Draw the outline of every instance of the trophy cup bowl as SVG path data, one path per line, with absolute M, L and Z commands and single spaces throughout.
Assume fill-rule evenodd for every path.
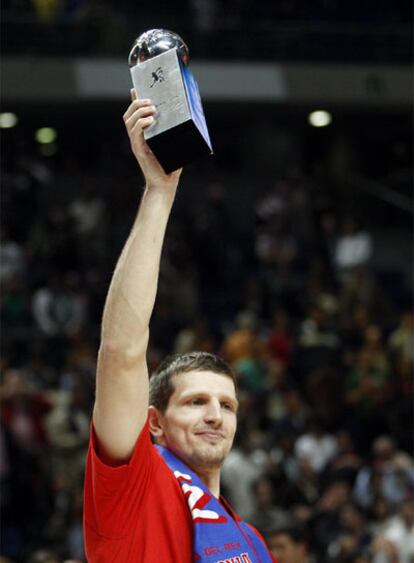
M 189 61 L 189 52 L 188 47 L 182 38 L 177 34 L 169 30 L 161 29 L 152 29 L 141 34 L 135 41 L 131 49 L 128 59 L 128 63 L 130 68 L 134 67 L 135 65 L 146 61 L 171 49 L 177 49 L 177 53 L 182 62 L 187 66 Z

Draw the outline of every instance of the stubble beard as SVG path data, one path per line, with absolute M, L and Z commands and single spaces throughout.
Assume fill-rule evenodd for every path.
M 194 467 L 217 468 L 221 468 L 228 453 L 230 448 L 223 444 L 220 447 L 212 445 L 206 444 L 196 446 L 192 452 L 190 462 Z

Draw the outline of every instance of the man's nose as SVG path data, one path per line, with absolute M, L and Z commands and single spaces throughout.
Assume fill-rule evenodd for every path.
M 222 421 L 222 414 L 220 402 L 217 400 L 213 400 L 206 404 L 206 409 L 204 417 L 205 421 L 211 424 L 220 424 Z

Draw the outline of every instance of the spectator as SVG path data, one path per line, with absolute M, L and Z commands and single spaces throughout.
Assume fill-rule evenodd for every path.
M 369 508 L 373 506 L 376 496 L 382 496 L 394 506 L 404 501 L 412 495 L 414 490 L 414 463 L 412 458 L 406 453 L 397 449 L 393 440 L 387 436 L 381 436 L 375 440 L 372 447 L 373 455 L 373 459 L 371 464 L 363 466 L 358 473 L 355 484 L 354 491 L 354 498 L 363 508 Z
M 311 306 L 308 311 L 308 315 L 301 325 L 299 338 L 299 342 L 302 348 L 307 349 L 314 349 L 318 348 L 323 349 L 335 349 L 339 343 L 338 337 L 333 328 L 329 326 L 327 316 L 321 308 L 317 306 Z
M 311 305 L 308 309 L 307 315 L 302 321 L 299 328 L 297 358 L 296 358 L 300 372 L 300 376 L 305 388 L 308 382 L 309 374 L 325 368 L 334 365 L 335 358 L 337 355 L 340 342 L 337 328 L 329 321 L 329 317 L 318 305 Z
M 343 230 L 337 241 L 335 251 L 335 261 L 340 280 L 345 280 L 347 274 L 352 271 L 355 267 L 368 264 L 372 256 L 372 242 L 371 235 L 367 232 L 362 230 L 355 219 L 348 217 L 343 224 Z
M 291 388 L 287 388 L 283 394 L 283 398 L 285 411 L 279 422 L 278 427 L 282 428 L 295 434 L 296 435 L 301 435 L 304 433 L 307 426 L 307 422 L 310 415 L 310 410 L 305 403 L 301 393 L 297 389 Z
M 309 458 L 307 457 L 303 457 L 296 460 L 296 464 L 290 468 L 292 471 L 291 477 L 294 488 L 294 493 L 296 497 L 296 502 L 305 505 L 313 505 L 319 497 L 320 491 L 318 474 L 313 467 Z
M 384 562 L 389 563 L 400 563 L 397 550 L 393 544 L 381 536 L 377 536 L 373 541 L 371 546 L 372 558 L 373 563 L 380 563 Z
M 3 285 L 3 293 L 2 297 L 1 310 L 3 321 L 8 324 L 9 327 L 23 326 L 24 327 L 30 325 L 30 304 L 29 297 L 25 283 L 19 278 L 15 277 L 6 284 Z
M 68 273 L 63 280 L 57 277 L 57 276 L 50 281 L 47 286 L 40 289 L 36 292 L 33 298 L 33 313 L 36 321 L 40 329 L 48 336 L 70 336 L 79 332 L 85 321 L 86 311 L 86 306 L 85 299 L 79 287 L 79 281 L 76 274 Z
M 54 393 L 54 407 L 46 419 L 45 424 L 50 445 L 50 451 L 53 467 L 53 475 L 55 494 L 55 509 L 50 519 L 47 533 L 49 538 L 64 540 L 69 520 L 72 502 L 81 487 L 88 441 L 89 437 L 90 415 L 88 402 L 85 396 L 86 389 L 82 383 L 81 377 L 78 378 L 71 391 L 59 390 Z
M 59 555 L 55 552 L 48 549 L 39 549 L 32 552 L 29 556 L 28 563 L 59 563 Z
M 273 323 L 268 338 L 268 344 L 271 355 L 286 367 L 290 366 L 292 360 L 293 346 L 293 339 L 289 327 L 289 318 L 286 312 L 287 311 L 279 310 L 275 312 L 273 319 Z
M 400 379 L 402 386 L 408 380 L 410 380 L 414 363 L 414 314 L 410 311 L 406 311 L 401 315 L 399 325 L 390 335 L 388 341 L 388 345 L 396 363 L 396 372 Z
M 370 513 L 370 521 L 369 528 L 373 536 L 384 537 L 384 532 L 389 526 L 390 519 L 392 516 L 393 511 L 392 506 L 386 499 L 379 495 L 373 500 L 372 507 Z
M 255 505 L 255 498 L 253 489 L 253 485 L 257 479 L 265 473 L 268 457 L 263 448 L 263 446 L 260 442 L 261 438 L 257 432 L 242 427 L 242 431 L 239 435 L 238 444 L 235 444 L 227 457 L 222 469 L 222 482 L 229 499 L 235 510 L 243 518 L 247 517 L 253 510 Z
M 236 323 L 236 329 L 228 334 L 224 341 L 222 348 L 222 356 L 234 367 L 240 378 L 240 384 L 247 389 L 256 392 L 263 391 L 265 386 L 265 371 L 263 365 L 263 361 L 267 356 L 267 349 L 265 344 L 262 339 L 258 336 L 256 328 L 257 320 L 251 312 L 247 311 L 243 311 L 237 316 Z
M 343 343 L 347 351 L 354 351 L 359 349 L 363 346 L 366 330 L 371 324 L 370 314 L 366 306 L 360 304 L 356 304 L 349 315 L 349 309 L 344 311 L 345 317 L 344 322 L 345 324 L 343 332 Z
M 279 563 L 309 563 L 311 560 L 309 550 L 309 546 L 305 531 L 293 524 L 274 528 L 274 529 L 266 534 L 266 540 L 271 552 L 275 557 Z
M 318 554 L 321 558 L 325 557 L 329 545 L 333 542 L 340 536 L 341 530 L 340 513 L 343 507 L 347 505 L 351 499 L 351 488 L 345 481 L 334 481 L 326 486 L 316 504 L 316 508 L 313 512 L 310 525 Z
M 367 528 L 365 518 L 362 512 L 355 506 L 351 502 L 342 507 L 340 514 L 340 523 L 341 529 L 339 533 L 339 537 L 337 541 L 340 543 L 342 538 L 348 538 L 349 544 L 355 554 L 363 552 L 370 546 L 371 540 L 371 536 Z M 334 552 L 335 550 L 334 543 L 332 547 Z M 327 548 L 330 550 L 331 546 Z
M 213 352 L 214 348 L 214 341 L 208 329 L 207 324 L 203 319 L 198 318 L 191 324 L 183 328 L 176 336 L 173 347 L 174 353 L 181 354 L 189 352 L 193 350 L 198 350 L 208 352 Z
M 249 358 L 256 357 L 259 349 L 261 348 L 261 343 L 259 343 L 256 335 L 257 319 L 254 314 L 248 311 L 244 311 L 239 313 L 236 319 L 236 326 L 234 330 L 228 334 L 224 340 L 222 351 L 223 356 L 229 363 L 234 364 L 241 360 Z
M 105 233 L 104 229 L 105 209 L 105 204 L 104 200 L 99 192 L 99 187 L 96 179 L 86 176 L 82 182 L 82 192 L 72 200 L 68 208 L 69 217 L 72 219 L 74 232 L 77 238 L 77 245 L 83 264 L 87 267 L 91 267 L 92 264 L 100 264 L 104 255 L 104 251 Z
M 346 481 L 352 486 L 355 481 L 357 473 L 361 466 L 362 462 L 361 457 L 358 455 L 354 441 L 350 433 L 345 430 L 340 430 L 336 433 L 337 451 L 335 455 L 328 464 L 327 471 L 334 479 L 340 479 Z
M 249 515 L 249 521 L 263 534 L 274 528 L 283 526 L 288 523 L 290 519 L 288 511 L 279 508 L 276 504 L 277 501 L 272 481 L 266 477 L 261 477 L 255 481 L 253 485 L 254 499 L 254 507 L 252 511 Z
M 24 555 L 24 548 L 41 536 L 50 510 L 51 498 L 50 469 L 46 455 L 47 441 L 44 420 L 51 407 L 50 403 L 40 394 L 31 388 L 21 370 L 10 368 L 5 371 L 3 381 L 0 388 L 1 418 L 4 434 L 4 452 L 7 463 L 3 470 L 3 483 L 8 494 L 2 500 L 2 554 L 18 559 Z
M 77 271 L 79 264 L 79 255 L 80 249 L 76 242 L 76 236 L 73 219 L 67 209 L 60 203 L 48 203 L 48 206 L 37 224 L 38 254 L 43 261 L 47 262 L 53 273 L 60 275 L 68 270 Z
M 3 224 L 1 228 L 0 251 L 1 270 L 0 271 L 0 281 L 3 287 L 5 287 L 14 280 L 20 278 L 25 273 L 25 257 L 23 247 L 15 241 L 11 239 L 8 233 L 6 225 Z
M 324 431 L 321 424 L 318 420 L 314 419 L 308 422 L 307 431 L 298 438 L 295 444 L 295 455 L 298 460 L 306 459 L 314 471 L 318 473 L 322 471 L 330 460 L 337 454 L 337 443 L 335 437 L 325 432 Z
M 348 316 L 347 311 L 351 310 L 360 305 L 366 308 L 371 316 L 375 314 L 376 318 L 381 319 L 381 322 L 391 317 L 393 313 L 390 297 L 381 290 L 377 279 L 371 270 L 364 266 L 358 266 L 347 276 L 342 285 L 339 297 L 340 301 L 340 308 L 343 315 Z
M 355 365 L 349 372 L 346 377 L 346 401 L 352 411 L 353 422 L 354 426 L 354 432 L 357 432 L 357 427 L 362 427 L 364 431 L 359 437 L 359 445 L 367 447 L 378 431 L 385 430 L 384 414 L 380 414 L 380 409 L 385 406 L 389 398 L 389 394 L 390 374 L 387 361 L 381 361 L 381 355 L 377 355 L 370 347 L 365 346 L 358 353 Z
M 391 543 L 397 549 L 400 563 L 412 563 L 414 556 L 414 506 L 413 506 L 412 498 L 401 503 L 400 507 L 396 516 L 390 520 L 388 525 L 383 532 L 383 537 Z
M 2 421 L 6 428 L 11 434 L 16 445 L 23 451 L 36 455 L 47 443 L 47 438 L 44 426 L 44 417 L 49 412 L 51 407 L 50 403 L 39 394 L 34 391 L 27 382 L 23 373 L 19 370 L 10 368 L 5 372 L 0 395 L 2 408 L 1 413 Z

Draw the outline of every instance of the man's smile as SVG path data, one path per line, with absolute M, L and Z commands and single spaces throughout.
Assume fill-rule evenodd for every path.
M 223 433 L 219 431 L 209 430 L 206 430 L 202 431 L 196 432 L 196 435 L 208 439 L 213 440 L 217 440 L 217 441 L 223 438 L 225 438 L 224 437 Z

